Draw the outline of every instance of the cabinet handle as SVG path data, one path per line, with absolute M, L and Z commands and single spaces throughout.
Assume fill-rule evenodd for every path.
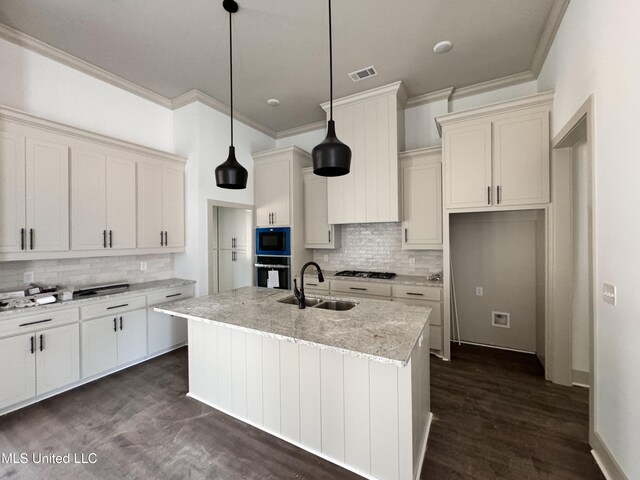
M 30 338 L 30 353 L 33 354 L 35 353 L 35 348 L 34 346 L 35 342 L 35 338 L 36 337 L 32 336 Z
M 328 233 L 328 242 L 331 243 L 331 230 L 329 230 Z
M 168 246 L 168 233 L 166 230 L 164 233 L 164 243 L 165 245 L 163 246 Z
M 269 223 L 270 225 L 273 224 L 273 213 L 269 213 Z
M 114 332 L 117 332 L 117 320 L 115 317 L 113 320 L 113 324 Z
M 46 319 L 42 320 L 36 321 L 20 324 L 19 327 L 21 327 L 28 326 L 36 324 L 44 323 L 52 321 L 52 319 Z
M 367 290 L 366 288 L 356 287 L 350 287 L 350 290 L 364 291 L 368 291 Z
M 424 296 L 424 294 L 422 293 L 415 293 L 411 292 L 407 292 L 406 291 L 407 295 L 420 296 Z
M 25 250 L 25 229 L 23 228 L 21 228 L 21 234 L 20 232 L 21 240 L 21 250 Z
M 276 220 L 276 212 L 273 212 L 273 223 L 275 226 Z
M 317 286 L 317 284 L 313 283 L 305 282 L 305 286 Z
M 124 317 L 120 316 L 120 330 L 123 330 L 123 318 Z
M 109 230 L 109 248 L 113 248 L 113 237 L 112 230 Z
M 30 242 L 30 249 L 33 250 L 34 248 L 34 230 L 32 227 L 30 230 L 29 228 Z
M 176 293 L 174 294 L 166 295 L 165 299 L 166 298 L 170 298 L 173 297 L 180 296 L 183 294 L 181 293 Z
M 42 334 L 40 334 L 40 346 L 39 350 L 42 351 L 43 351 L 44 347 L 44 335 Z
M 161 231 L 160 234 L 161 246 L 164 246 L 163 239 L 163 231 Z
M 404 231 L 404 240 L 406 244 L 408 241 L 408 228 L 405 228 Z
M 114 309 L 128 306 L 130 304 L 122 304 L 118 305 L 107 307 L 107 310 L 112 309 Z
M 497 186 L 497 204 L 500 204 L 501 202 L 501 186 Z
M 487 195 L 488 205 L 491 205 L 491 188 L 489 185 L 487 188 Z
M 103 248 L 106 248 L 107 246 L 107 231 L 105 230 L 103 230 Z

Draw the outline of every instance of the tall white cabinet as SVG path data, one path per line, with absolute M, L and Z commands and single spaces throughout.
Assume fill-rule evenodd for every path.
M 338 139 L 350 147 L 352 152 L 351 171 L 346 176 L 328 178 L 328 223 L 335 224 L 382 222 L 396 222 L 400 220 L 399 207 L 398 172 L 398 154 L 404 147 L 404 105 L 406 101 L 406 94 L 400 81 L 396 83 L 334 101 L 334 117 Z M 329 104 L 325 103 L 321 106 L 328 114 Z
M 289 226 L 291 222 L 290 205 L 291 186 L 290 157 L 285 149 L 280 155 L 274 152 L 269 152 L 269 157 L 264 157 L 259 154 L 254 154 L 254 160 L 261 160 L 255 163 L 254 171 L 256 180 L 255 185 L 256 227 L 281 226 Z
M 252 244 L 250 237 L 252 229 L 252 211 L 240 208 L 217 207 L 218 229 L 218 291 L 221 292 L 252 285 L 253 269 L 252 265 L 253 253 L 250 248 Z
M 305 248 L 320 249 L 336 249 L 336 227 L 328 222 L 328 201 L 327 178 L 313 174 L 313 168 L 303 168 L 304 182 L 304 240 Z

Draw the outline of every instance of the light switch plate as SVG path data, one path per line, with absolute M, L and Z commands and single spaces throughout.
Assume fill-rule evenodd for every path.
M 409 265 L 411 266 L 415 266 L 416 262 L 416 259 L 414 257 L 410 257 L 412 258 L 409 258 Z
M 324 255 L 323 258 L 325 262 L 328 262 L 329 261 L 329 257 L 328 255 Z
M 476 287 L 476 296 L 483 296 L 483 287 Z
M 144 261 L 140 263 L 140 270 L 142 271 L 146 271 L 147 269 L 147 263 L 148 262 Z
M 602 297 L 604 302 L 615 306 L 617 302 L 616 293 L 616 286 L 612 284 L 607 283 L 603 283 L 603 288 Z
M 34 282 L 35 280 L 34 272 L 30 271 L 32 272 L 24 272 L 24 275 L 23 280 L 25 284 L 29 284 Z

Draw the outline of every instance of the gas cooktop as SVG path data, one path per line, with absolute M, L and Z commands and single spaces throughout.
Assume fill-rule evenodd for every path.
M 378 272 L 358 271 L 354 271 L 346 270 L 335 273 L 336 276 L 353 277 L 361 278 L 380 279 L 386 279 L 386 280 L 394 278 L 396 275 L 395 273 L 387 272 Z

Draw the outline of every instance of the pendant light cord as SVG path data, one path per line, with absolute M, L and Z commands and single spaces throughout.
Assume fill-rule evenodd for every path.
M 328 0 L 329 12 L 329 41 L 330 53 L 329 51 L 330 57 L 330 120 L 333 120 L 333 71 L 332 48 L 332 19 L 331 4 L 331 0 Z
M 232 41 L 232 14 L 233 13 L 229 12 L 229 33 L 230 55 L 230 107 L 231 129 L 231 146 L 234 146 L 234 138 L 233 121 L 234 117 L 233 114 L 234 110 L 233 105 L 233 64 Z

